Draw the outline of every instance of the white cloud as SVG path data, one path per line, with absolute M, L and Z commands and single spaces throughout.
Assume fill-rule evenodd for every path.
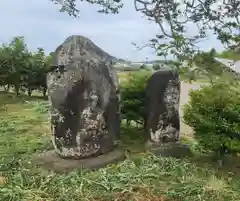
M 7 0 L 0 1 L 0 16 L 1 20 L 0 25 L 3 28 L 0 33 L 0 42 L 8 42 L 13 36 L 24 36 L 28 45 L 31 50 L 35 50 L 39 46 L 44 47 L 47 52 L 54 51 L 57 46 L 63 42 L 65 38 L 73 34 L 83 35 L 91 39 L 99 46 L 106 51 L 115 56 L 135 60 L 143 60 L 147 57 L 150 59 L 155 59 L 156 57 L 152 52 L 152 50 L 146 49 L 140 52 L 130 43 L 134 42 L 141 45 L 145 44 L 156 34 L 158 29 L 156 25 L 148 22 L 146 18 L 142 18 L 140 13 L 134 12 L 133 2 L 129 0 L 124 1 L 127 3 L 120 14 L 116 15 L 107 15 L 96 13 L 97 6 L 81 4 L 81 11 L 80 18 L 77 19 L 70 17 L 65 13 L 58 12 L 59 6 L 55 5 L 49 0 L 23 0 L 19 1 Z M 212 37 L 210 40 L 200 45 L 207 48 L 214 46 L 219 46 Z

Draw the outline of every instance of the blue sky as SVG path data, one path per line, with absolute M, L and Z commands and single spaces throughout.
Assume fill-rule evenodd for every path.
M 95 6 L 85 4 L 81 5 L 81 14 L 80 18 L 76 19 L 69 16 L 65 13 L 58 12 L 59 6 L 54 4 L 49 0 L 0 0 L 0 25 L 1 29 L 0 34 L 0 43 L 5 43 L 10 41 L 14 36 L 24 36 L 27 44 L 31 51 L 35 51 L 39 47 L 43 47 L 48 52 L 54 51 L 65 39 L 67 37 L 74 34 L 82 35 L 87 37 L 104 50 L 114 56 L 135 61 L 143 61 L 147 56 L 149 60 L 157 59 L 153 50 L 149 49 L 137 50 L 131 43 L 133 42 L 142 45 L 146 44 L 157 33 L 158 28 L 155 24 L 151 23 L 139 13 L 135 12 L 132 0 L 125 0 L 125 6 L 118 15 L 107 15 L 96 13 L 97 7 Z M 207 50 L 214 47 L 218 50 L 222 50 L 222 46 L 213 36 L 200 44 L 201 48 Z M 194 28 L 190 28 L 189 30 L 194 32 Z

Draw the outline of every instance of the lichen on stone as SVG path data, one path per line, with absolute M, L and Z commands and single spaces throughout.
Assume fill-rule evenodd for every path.
M 156 143 L 175 141 L 179 139 L 180 122 L 179 115 L 180 88 L 179 75 L 174 72 L 170 70 L 161 70 L 163 71 L 158 71 L 152 75 L 148 82 L 146 90 L 147 107 L 151 111 L 147 111 L 146 126 L 151 142 L 152 141 Z M 155 87 L 159 85 L 159 88 Z
M 53 142 L 56 152 L 63 157 L 69 157 L 80 158 L 103 153 L 113 149 L 116 144 L 117 129 L 113 129 L 112 126 L 120 123 L 117 115 L 119 106 L 118 95 L 119 97 L 117 75 L 112 70 L 109 65 L 109 61 L 112 57 L 96 46 L 91 41 L 84 37 L 80 36 L 70 36 L 56 50 L 53 59 L 53 66 L 61 66 L 61 70 L 56 69 L 49 73 L 47 77 L 47 82 L 49 98 L 51 105 L 51 118 L 53 137 Z

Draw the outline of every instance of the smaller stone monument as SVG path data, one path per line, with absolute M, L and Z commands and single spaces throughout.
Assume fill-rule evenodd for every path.
M 180 80 L 178 71 L 171 69 L 161 69 L 153 74 L 148 81 L 147 86 L 145 92 L 146 96 L 145 117 L 145 129 L 149 139 L 147 146 L 149 148 L 156 153 L 166 156 L 170 156 L 179 157 L 189 155 L 189 150 L 186 146 L 182 145 L 179 141 L 180 125 L 179 104 L 180 100 Z

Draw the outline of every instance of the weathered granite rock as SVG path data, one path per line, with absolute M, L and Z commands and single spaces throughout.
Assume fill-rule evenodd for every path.
M 146 149 L 151 152 L 158 156 L 167 157 L 183 158 L 184 157 L 191 157 L 194 155 L 189 146 L 180 142 L 170 142 L 164 143 L 166 142 L 160 143 L 155 143 L 149 140 L 146 145 Z
M 178 72 L 174 70 L 170 69 L 161 69 L 153 74 L 148 81 L 147 86 L 145 91 L 146 93 L 146 111 L 145 128 L 147 133 L 149 137 L 149 140 L 155 143 L 170 142 L 179 141 L 180 123 L 179 112 L 180 90 L 180 81 Z
M 47 78 L 47 82 L 50 105 L 52 133 L 53 139 L 52 139 L 55 150 L 60 157 L 67 158 L 80 159 L 103 154 L 113 150 L 116 145 L 120 129 L 118 82 L 117 76 L 111 67 L 112 61 L 112 57 L 98 47 L 90 40 L 81 36 L 71 36 L 66 39 L 63 44 L 58 47 L 55 52 L 53 58 L 53 67 Z
M 146 89 L 146 105 L 145 128 L 148 135 L 149 139 L 146 145 L 147 150 L 151 151 L 156 155 L 160 155 L 166 157 L 174 157 L 179 158 L 192 156 L 193 154 L 189 147 L 183 144 L 179 141 L 180 123 L 179 111 L 180 93 L 180 81 L 178 72 L 174 70 L 170 69 L 161 69 L 153 74 L 148 81 Z

